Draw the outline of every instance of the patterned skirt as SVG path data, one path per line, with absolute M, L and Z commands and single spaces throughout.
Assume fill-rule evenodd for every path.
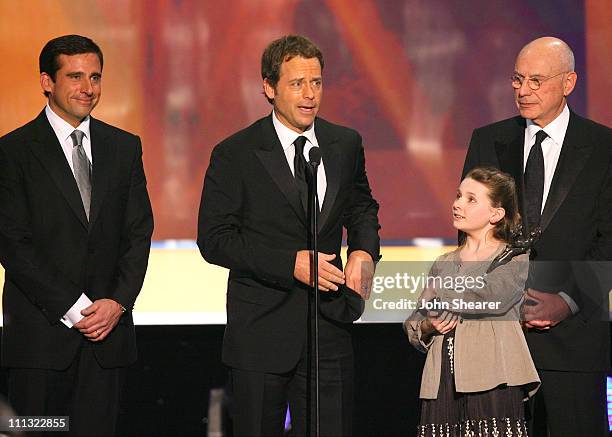
M 454 342 L 455 330 L 445 334 L 444 339 L 440 385 L 437 399 L 422 399 L 420 424 L 417 428 L 417 437 L 528 437 L 525 417 L 523 400 L 525 396 L 523 387 L 500 386 L 494 389 L 482 392 L 470 393 L 456 393 L 454 382 Z

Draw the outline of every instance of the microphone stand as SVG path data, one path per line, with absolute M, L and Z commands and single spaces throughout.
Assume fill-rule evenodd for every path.
M 312 240 L 313 260 L 313 280 L 315 308 L 314 333 L 315 341 L 315 408 L 316 436 L 320 437 L 320 399 L 319 366 L 319 305 L 320 299 L 318 287 L 319 287 L 318 274 L 318 219 L 319 205 L 317 187 L 317 173 L 321 158 L 319 147 L 312 147 L 309 153 L 309 164 L 312 188 L 310 191 L 311 194 L 309 199 L 311 215 L 310 219 Z

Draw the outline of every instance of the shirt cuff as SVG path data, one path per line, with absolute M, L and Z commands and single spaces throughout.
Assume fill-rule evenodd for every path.
M 567 303 L 573 315 L 577 314 L 580 310 L 579 306 L 576 303 L 569 295 L 562 291 L 557 294 Z

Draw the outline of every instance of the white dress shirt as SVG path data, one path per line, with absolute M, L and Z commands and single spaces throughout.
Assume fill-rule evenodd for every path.
M 314 127 L 314 123 L 305 131 L 301 134 L 290 129 L 279 121 L 274 111 L 272 118 L 275 130 L 279 139 L 289 166 L 293 175 L 295 175 L 294 167 L 295 147 L 293 143 L 299 136 L 304 136 L 307 140 L 304 146 L 303 154 L 307 163 L 309 160 L 309 152 L 312 147 L 319 147 L 315 134 Z M 319 200 L 319 209 L 323 205 L 327 184 L 323 159 L 321 159 L 317 174 L 317 192 Z
M 90 116 L 86 117 L 77 128 L 75 128 L 55 113 L 53 111 L 48 104 L 44 110 L 48 120 L 61 146 L 67 161 L 73 174 L 74 174 L 74 171 L 72 159 L 72 152 L 74 145 L 71 137 L 70 136 L 73 131 L 77 129 L 84 133 L 83 142 L 83 146 L 88 159 L 93 164 L 91 148 L 90 125 Z
M 523 169 L 525 169 L 531 147 L 534 145 L 537 132 L 541 130 L 545 131 L 548 137 L 542 141 L 542 148 L 544 159 L 544 187 L 542 203 L 542 212 L 547 200 L 555 170 L 557 165 L 565 136 L 569 122 L 570 113 L 567 104 L 563 110 L 553 121 L 543 128 L 540 127 L 531 120 L 527 120 L 527 125 L 525 130 L 524 145 L 524 156 Z
M 48 120 L 61 146 L 69 166 L 74 176 L 74 171 L 72 159 L 72 151 L 74 146 L 71 135 L 75 128 L 55 113 L 53 111 L 48 104 L 44 110 Z M 84 317 L 79 312 L 91 305 L 92 301 L 83 292 L 78 299 L 62 318 L 61 322 L 69 328 L 70 328 Z M 88 115 L 76 129 L 84 133 L 83 142 L 83 146 L 90 163 L 93 163 L 91 150 L 90 129 L 90 118 Z
M 526 120 L 526 125 L 524 141 L 524 160 L 523 164 L 525 169 L 530 150 L 535 142 L 535 137 L 538 131 L 544 130 L 548 137 L 542 141 L 542 150 L 544 158 L 544 187 L 541 212 L 543 211 L 546 203 L 564 140 L 569 123 L 570 113 L 567 104 L 561 113 L 550 123 L 543 128 L 537 125 L 531 120 Z M 578 312 L 579 308 L 575 301 L 567 294 L 562 291 L 558 293 L 565 301 L 574 315 Z

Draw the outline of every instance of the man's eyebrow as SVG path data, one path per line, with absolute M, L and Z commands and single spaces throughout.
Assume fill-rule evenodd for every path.
M 290 79 L 289 78 L 289 82 L 300 81 L 300 80 L 304 80 L 307 79 L 303 76 L 302 76 L 294 78 Z M 312 78 L 310 79 L 312 80 L 322 80 L 322 76 L 317 76 Z
M 533 78 L 537 78 L 548 77 L 544 75 L 539 73 L 529 74 L 526 75 L 518 72 L 519 71 L 514 71 L 514 74 L 524 78 L 526 77 Z

